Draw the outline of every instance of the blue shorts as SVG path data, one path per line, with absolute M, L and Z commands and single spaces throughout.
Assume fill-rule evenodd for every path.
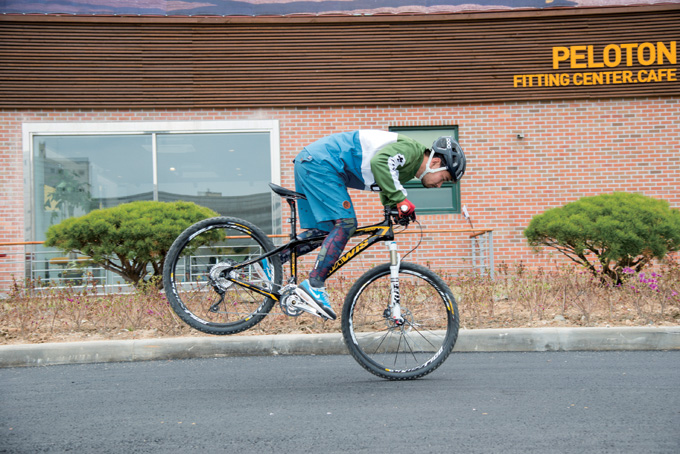
M 316 228 L 328 232 L 335 226 L 332 221 L 347 218 L 356 218 L 354 207 L 347 190 L 345 179 L 328 161 L 314 158 L 307 150 L 303 150 L 296 158 L 294 162 L 294 171 L 296 191 L 306 195 L 307 200 L 299 200 L 297 204 L 301 228 L 307 229 Z

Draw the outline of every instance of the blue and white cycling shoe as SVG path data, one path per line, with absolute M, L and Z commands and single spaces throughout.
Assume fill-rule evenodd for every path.
M 310 285 L 309 280 L 305 280 L 297 287 L 297 292 L 305 301 L 308 304 L 317 311 L 320 316 L 327 319 L 335 320 L 337 317 L 331 306 L 325 287 L 321 288 L 315 288 Z

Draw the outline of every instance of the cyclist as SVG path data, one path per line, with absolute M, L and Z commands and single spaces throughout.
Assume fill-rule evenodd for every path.
M 392 132 L 368 130 L 337 133 L 321 139 L 305 147 L 294 160 L 295 190 L 306 195 L 306 200 L 298 200 L 298 210 L 301 227 L 307 230 L 300 234 L 300 238 L 310 238 L 324 232 L 328 232 L 308 279 L 299 284 L 298 293 L 311 306 L 330 319 L 336 319 L 336 313 L 332 310 L 325 288 L 325 280 L 330 269 L 341 255 L 349 239 L 358 227 L 354 206 L 348 193 L 348 188 L 375 191 L 379 191 L 382 204 L 397 207 L 400 218 L 414 215 L 415 207 L 406 197 L 408 193 L 402 185 L 416 176 L 426 188 L 437 188 L 447 181 L 457 182 L 463 176 L 466 166 L 465 156 L 459 144 L 451 137 L 441 137 L 434 141 L 431 149 L 406 136 Z

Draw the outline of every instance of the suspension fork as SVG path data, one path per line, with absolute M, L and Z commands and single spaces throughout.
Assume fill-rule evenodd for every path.
M 388 309 L 389 317 L 396 325 L 401 325 L 405 322 L 401 315 L 400 300 L 399 275 L 399 271 L 401 259 L 400 255 L 397 250 L 397 245 L 395 241 L 388 242 L 388 247 L 390 258 L 390 301 Z

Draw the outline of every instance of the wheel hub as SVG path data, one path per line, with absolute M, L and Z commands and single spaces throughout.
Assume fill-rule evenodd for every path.
M 401 308 L 401 317 L 394 318 L 389 307 L 384 310 L 383 316 L 385 319 L 388 330 L 397 327 L 401 327 L 405 325 L 411 325 L 413 322 L 413 318 L 411 312 L 407 309 Z

